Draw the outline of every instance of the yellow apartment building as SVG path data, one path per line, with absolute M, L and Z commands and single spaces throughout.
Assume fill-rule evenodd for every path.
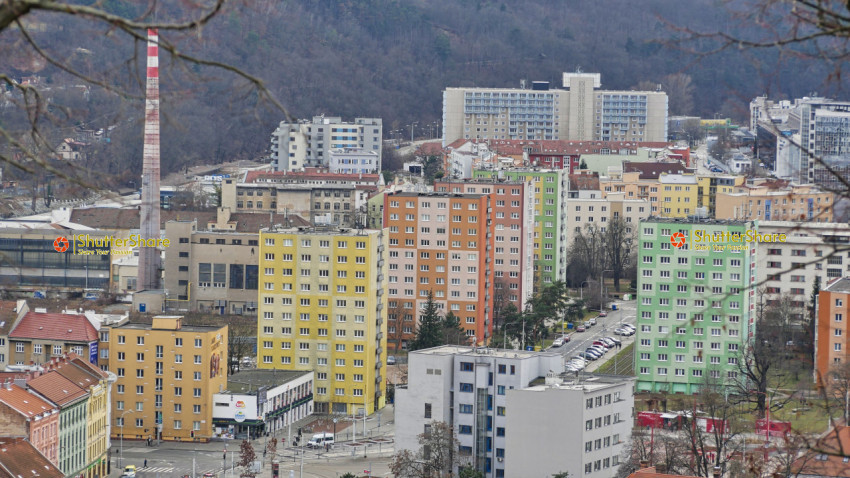
M 706 176 L 698 176 L 699 205 L 707 210 L 709 217 L 714 218 L 716 213 L 716 199 L 718 193 L 723 194 L 732 192 L 735 187 L 743 185 L 746 179 L 746 176 L 722 175 L 710 175 Z
M 227 387 L 228 327 L 183 325 L 181 316 L 155 316 L 152 324 L 130 323 L 101 327 L 101 343 L 108 343 L 108 370 L 116 374 L 117 379 L 112 392 L 112 414 L 117 424 L 112 429 L 112 436 L 116 438 L 122 434 L 129 439 L 157 439 L 179 441 L 207 441 L 213 434 L 213 395 Z
M 699 205 L 699 200 L 697 179 L 694 175 L 686 174 L 660 174 L 658 181 L 658 216 L 662 217 L 683 218 L 696 213 L 696 210 Z
M 387 268 L 386 233 L 382 230 L 357 230 L 329 227 L 322 228 L 297 228 L 260 230 L 260 274 L 258 328 L 258 368 L 271 369 L 315 371 L 314 410 L 318 413 L 371 414 L 385 405 L 386 339 L 386 306 Z

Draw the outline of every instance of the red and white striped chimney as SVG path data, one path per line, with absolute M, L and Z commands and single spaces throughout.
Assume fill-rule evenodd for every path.
M 158 40 L 158 30 L 148 29 L 147 69 L 142 186 L 140 213 L 140 235 L 144 241 L 154 240 L 154 245 L 160 237 L 160 136 L 159 109 Z M 139 251 L 137 290 L 160 289 L 160 280 L 161 258 L 159 249 L 155 247 L 142 246 Z

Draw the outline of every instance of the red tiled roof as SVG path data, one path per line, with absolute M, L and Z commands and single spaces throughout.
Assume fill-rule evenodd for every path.
M 64 474 L 31 444 L 24 438 L 1 437 L 0 442 L 0 471 L 4 475 L 16 478 L 63 478 Z
M 824 477 L 850 477 L 850 462 L 846 462 L 844 457 L 850 454 L 850 427 L 844 426 L 836 426 L 819 439 L 815 445 L 802 456 L 798 458 L 792 463 L 791 470 L 793 476 L 804 475 L 810 475 Z
M 441 142 L 427 142 L 419 145 L 417 149 L 417 153 L 423 155 L 435 155 L 440 154 L 443 150 Z
M 69 353 L 67 355 L 70 362 L 85 372 L 91 375 L 97 379 L 104 379 L 108 378 L 108 374 L 93 364 L 82 357 L 74 353 Z
M 70 363 L 61 362 L 54 365 L 46 364 L 50 369 L 55 371 L 79 387 L 86 390 L 90 387 L 96 385 L 98 381 L 98 377 L 96 377 L 89 372 L 82 369 Z
M 58 340 L 68 342 L 83 342 L 88 343 L 98 340 L 98 334 L 95 328 L 84 315 L 53 313 L 44 313 L 28 312 L 19 323 L 9 334 L 9 338 Z
M 332 173 L 328 170 L 323 168 L 305 168 L 305 171 L 250 171 L 246 174 L 245 183 L 254 183 L 261 179 L 270 182 L 284 182 L 285 179 L 290 179 L 294 181 L 299 179 L 314 180 L 369 181 L 378 181 L 380 175 L 376 174 L 362 174 Z
M 6 384 L 0 384 L 0 403 L 4 403 L 25 417 L 30 418 L 56 409 L 53 405 L 22 388 L 10 382 Z
M 570 189 L 571 191 L 586 190 L 600 190 L 600 183 L 598 174 L 588 175 L 590 174 L 569 174 Z
M 52 371 L 32 379 L 27 382 L 27 386 L 61 407 L 71 403 L 87 395 L 87 391 L 79 387 L 56 371 Z

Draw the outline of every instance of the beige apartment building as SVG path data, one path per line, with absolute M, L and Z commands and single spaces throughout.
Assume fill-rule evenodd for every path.
M 165 225 L 165 233 L 172 243 L 165 249 L 164 274 L 163 284 L 168 293 L 165 309 L 176 311 L 193 311 L 255 315 L 257 311 L 257 284 L 259 261 L 259 228 L 271 222 L 293 226 L 305 226 L 310 224 L 295 215 L 231 214 L 229 208 L 219 208 L 216 218 L 203 222 L 196 220 L 170 220 Z
M 783 181 L 760 181 L 753 185 L 748 184 L 734 188 L 732 192 L 718 193 L 716 198 L 715 215 L 716 219 L 732 219 L 770 221 L 800 221 L 832 223 L 834 216 L 833 206 L 835 199 L 834 193 L 825 191 L 815 186 L 790 184 Z
M 603 197 L 602 191 L 596 190 L 583 190 L 581 191 L 570 191 L 564 203 L 564 208 L 569 226 L 566 231 L 566 244 L 570 247 L 580 231 L 584 231 L 588 224 L 597 224 L 604 233 L 608 223 L 616 218 L 622 218 L 626 225 L 626 234 L 636 234 L 638 225 L 641 220 L 650 216 L 651 207 L 648 199 L 632 199 L 626 198 L 624 193 L 609 193 Z

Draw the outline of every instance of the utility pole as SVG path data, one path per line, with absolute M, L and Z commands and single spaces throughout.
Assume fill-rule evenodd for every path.
M 607 272 L 614 272 L 611 270 L 603 270 L 600 274 L 600 315 L 603 311 L 604 307 L 604 273 Z

